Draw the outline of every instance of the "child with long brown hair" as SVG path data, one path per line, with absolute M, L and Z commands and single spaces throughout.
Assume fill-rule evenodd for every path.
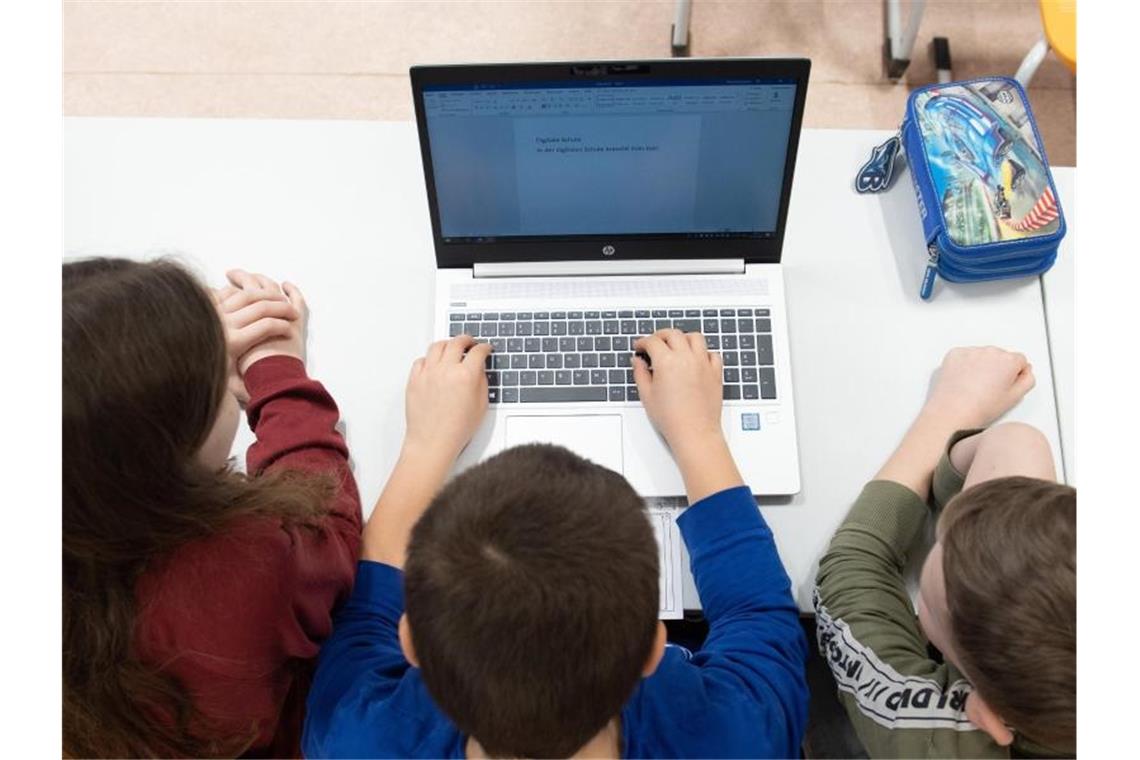
M 351 591 L 361 532 L 360 502 L 343 437 L 336 430 L 338 407 L 323 386 L 307 376 L 304 363 L 305 303 L 298 288 L 240 271 L 230 272 L 230 286 L 212 293 L 175 262 L 91 259 L 63 265 L 63 750 L 72 756 L 124 756 L 297 755 L 306 688 L 321 641 L 331 632 L 331 612 Z M 227 467 L 242 404 L 257 440 L 248 450 L 246 475 Z

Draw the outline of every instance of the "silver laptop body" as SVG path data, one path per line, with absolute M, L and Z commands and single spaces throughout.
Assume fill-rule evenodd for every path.
M 639 402 L 629 363 L 632 341 L 663 326 L 701 332 L 725 360 L 724 432 L 745 480 L 757 495 L 794 494 L 800 489 L 793 386 L 781 251 L 809 67 L 804 60 L 726 59 L 670 61 L 415 67 L 411 72 L 437 255 L 434 334 L 441 338 L 466 332 L 495 345 L 488 372 L 490 411 L 458 463 L 461 468 L 522 442 L 554 442 L 621 473 L 642 496 L 675 496 L 685 493 L 677 467 Z

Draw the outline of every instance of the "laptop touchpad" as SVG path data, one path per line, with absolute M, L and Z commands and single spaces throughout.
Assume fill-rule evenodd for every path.
M 623 472 L 622 415 L 548 416 L 509 416 L 506 421 L 506 445 L 513 446 L 531 443 L 549 443 L 563 446 L 583 457 L 619 473 Z

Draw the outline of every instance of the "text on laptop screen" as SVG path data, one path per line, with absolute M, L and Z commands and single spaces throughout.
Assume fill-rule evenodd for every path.
M 724 79 L 664 82 L 567 82 L 426 87 L 423 97 L 443 243 L 490 242 L 495 239 L 635 235 L 673 237 L 771 237 L 777 225 L 796 87 L 791 80 Z

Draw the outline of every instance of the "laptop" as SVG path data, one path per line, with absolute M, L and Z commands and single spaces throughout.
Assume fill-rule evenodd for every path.
M 487 364 L 489 413 L 457 464 L 460 469 L 516 444 L 555 442 L 622 474 L 643 497 L 669 497 L 685 493 L 677 467 L 641 405 L 630 367 L 635 339 L 667 326 L 701 333 L 724 360 L 722 427 L 742 475 L 757 495 L 794 494 L 801 489 L 781 252 L 810 65 L 802 59 L 689 60 L 418 66 L 410 70 L 437 262 L 434 329 L 437 339 L 467 333 L 494 347 Z

